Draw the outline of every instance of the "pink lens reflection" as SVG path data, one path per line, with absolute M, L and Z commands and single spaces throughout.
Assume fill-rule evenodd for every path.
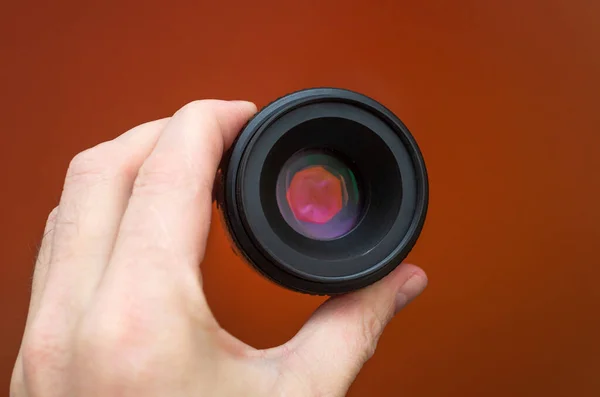
M 361 202 L 359 189 L 355 175 L 347 164 L 330 151 L 318 149 L 300 151 L 291 156 L 282 167 L 276 180 L 276 199 L 281 215 L 288 225 L 300 234 L 311 239 L 326 241 L 336 239 L 349 233 L 357 224 L 361 214 Z
M 328 222 L 339 213 L 345 204 L 344 199 L 348 196 L 344 192 L 344 182 L 328 171 L 322 166 L 313 166 L 304 169 L 296 173 L 293 177 L 286 193 L 288 204 L 296 218 L 301 221 L 319 224 L 324 224 Z

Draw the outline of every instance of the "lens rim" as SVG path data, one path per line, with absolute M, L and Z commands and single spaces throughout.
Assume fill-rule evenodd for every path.
M 221 186 L 219 190 L 218 205 L 222 211 L 231 238 L 245 259 L 267 278 L 289 289 L 312 294 L 324 294 L 331 295 L 348 292 L 368 285 L 382 278 L 390 272 L 406 257 L 417 241 L 425 221 L 428 205 L 428 185 L 427 172 L 422 154 L 412 135 L 400 119 L 380 103 L 362 94 L 340 88 L 312 88 L 295 92 L 278 99 L 264 108 L 248 123 L 224 158 L 221 168 Z M 415 191 L 410 213 L 402 215 L 407 224 L 406 232 L 402 238 L 394 237 L 395 245 L 383 255 L 379 254 L 378 259 L 361 271 L 336 276 L 331 274 L 327 277 L 300 270 L 295 266 L 290 266 L 275 255 L 263 238 L 264 230 L 260 234 L 256 228 L 257 204 L 248 201 L 247 197 L 250 189 L 259 190 L 260 187 L 242 183 L 248 179 L 246 175 L 254 173 L 254 181 L 258 180 L 256 174 L 261 164 L 252 165 L 253 157 L 247 155 L 269 129 L 280 119 L 291 112 L 317 103 L 322 108 L 325 103 L 343 104 L 354 108 L 354 113 L 364 112 L 377 119 L 395 135 L 406 154 L 410 164 L 410 174 L 406 174 L 407 166 L 400 167 L 401 180 L 414 178 Z M 381 131 L 370 129 L 379 136 Z M 399 147 L 391 149 L 397 154 Z M 254 201 L 261 201 L 257 198 L 255 190 Z

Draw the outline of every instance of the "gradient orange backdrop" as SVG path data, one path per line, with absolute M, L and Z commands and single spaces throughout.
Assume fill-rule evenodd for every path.
M 4 2 L 0 7 L 1 134 L 0 161 L 2 179 L 0 260 L 0 390 L 6 390 L 26 316 L 33 259 L 47 213 L 57 204 L 67 163 L 77 152 L 111 138 L 137 124 L 172 114 L 179 106 L 197 98 L 249 99 L 261 106 L 291 90 L 320 85 L 347 87 L 371 95 L 395 111 L 407 124 L 422 147 L 431 177 L 431 206 L 425 230 L 410 260 L 422 266 L 431 277 L 428 290 L 393 321 L 380 341 L 379 349 L 352 387 L 350 396 L 600 396 L 600 265 L 597 248 L 600 243 L 600 2 L 592 0 L 468 1 L 345 1 L 255 1 L 135 2 L 36 1 Z M 215 221 L 203 270 L 207 295 L 221 324 L 235 335 L 256 347 L 273 346 L 292 336 L 322 299 L 285 291 L 260 278 L 231 252 L 219 221 Z

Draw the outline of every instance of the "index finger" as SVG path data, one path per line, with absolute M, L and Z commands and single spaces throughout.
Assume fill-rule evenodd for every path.
M 188 280 L 190 275 L 199 276 L 199 264 L 203 257 L 210 224 L 212 205 L 212 189 L 217 169 L 224 151 L 229 147 L 241 128 L 256 111 L 255 105 L 250 102 L 206 100 L 189 103 L 178 111 L 169 121 L 152 152 L 142 165 L 137 176 L 127 208 L 123 216 L 118 236 L 108 270 L 124 281 L 127 288 L 134 287 L 142 277 L 144 281 L 142 288 L 155 288 L 154 283 L 162 284 L 170 280 Z

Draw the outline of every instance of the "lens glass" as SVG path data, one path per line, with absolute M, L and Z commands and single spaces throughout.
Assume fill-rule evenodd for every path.
M 317 240 L 330 240 L 338 238 L 350 232 L 358 223 L 361 213 L 361 199 L 356 178 L 350 167 L 332 152 L 325 150 L 303 150 L 293 155 L 283 166 L 279 174 L 276 187 L 279 210 L 286 221 L 295 231 L 309 238 Z

